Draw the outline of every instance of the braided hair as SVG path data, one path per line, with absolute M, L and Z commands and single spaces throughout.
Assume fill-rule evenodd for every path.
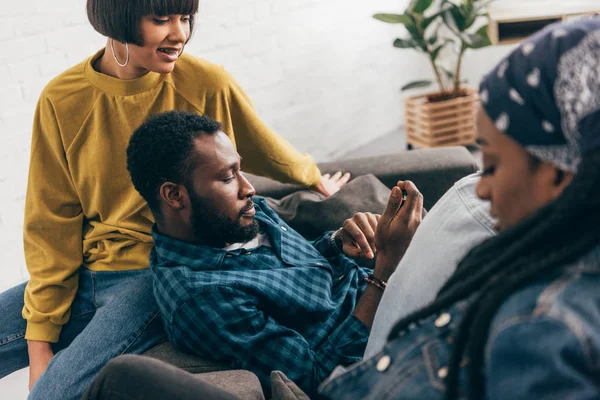
M 484 399 L 485 391 L 483 372 L 485 348 L 492 319 L 506 298 L 514 292 L 541 277 L 560 275 L 568 266 L 593 249 L 600 241 L 600 172 L 600 150 L 594 150 L 584 155 L 578 172 L 559 198 L 529 217 L 523 222 L 488 240 L 471 250 L 459 264 L 455 273 L 441 289 L 435 301 L 426 307 L 399 321 L 391 330 L 388 340 L 392 340 L 412 324 L 417 324 L 424 318 L 440 312 L 456 302 L 468 298 L 472 299 L 454 335 L 448 375 L 446 379 L 446 399 L 457 399 L 460 364 L 467 359 L 469 390 L 469 399 Z M 569 234 L 560 234 L 568 227 Z

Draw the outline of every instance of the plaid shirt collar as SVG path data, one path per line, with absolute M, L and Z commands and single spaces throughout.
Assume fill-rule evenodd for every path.
M 219 248 L 193 244 L 174 239 L 159 233 L 156 224 L 152 228 L 152 234 L 154 242 L 154 247 L 160 266 L 164 267 L 169 266 L 177 266 L 184 265 L 195 270 L 219 270 L 227 253 L 235 253 L 241 251 L 240 249 L 229 251 Z M 285 245 L 286 242 L 290 242 L 294 239 L 287 237 L 288 230 L 286 226 L 280 226 L 262 210 L 261 205 L 266 205 L 263 199 L 254 199 L 254 203 L 256 210 L 255 218 L 260 222 L 273 247 L 274 252 L 283 260 L 289 259 L 293 256 Z

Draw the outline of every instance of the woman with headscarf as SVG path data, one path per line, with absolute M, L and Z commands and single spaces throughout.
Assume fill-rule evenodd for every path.
M 491 212 L 501 233 L 476 247 L 460 262 L 456 271 L 429 305 L 398 322 L 389 334 L 387 346 L 375 356 L 331 377 L 321 387 L 322 397 L 334 399 L 434 399 L 438 398 L 503 399 L 583 399 L 600 398 L 600 49 L 600 17 L 565 25 L 553 25 L 523 43 L 482 80 L 480 94 L 482 106 L 478 115 L 478 133 L 483 153 L 484 168 L 477 190 L 478 197 L 491 202 Z M 380 221 L 378 236 L 387 226 Z

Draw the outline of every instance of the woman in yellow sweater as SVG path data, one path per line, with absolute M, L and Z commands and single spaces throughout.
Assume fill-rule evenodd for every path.
M 345 183 L 349 176 L 322 177 L 312 157 L 295 150 L 289 143 L 273 132 L 257 117 L 249 100 L 233 78 L 221 67 L 182 53 L 192 31 L 199 0 L 87 0 L 88 18 L 95 29 L 109 38 L 106 47 L 85 61 L 64 72 L 48 84 L 40 96 L 34 120 L 29 177 L 25 210 L 24 238 L 26 262 L 31 278 L 29 282 L 0 294 L 0 378 L 30 364 L 30 399 L 78 399 L 98 370 L 110 359 L 124 353 L 141 353 L 165 338 L 159 313 L 153 297 L 147 261 L 151 247 L 152 213 L 132 185 L 126 169 L 125 151 L 130 135 L 149 115 L 173 109 L 204 113 L 221 122 L 243 158 L 248 171 L 283 181 L 301 184 L 329 195 Z

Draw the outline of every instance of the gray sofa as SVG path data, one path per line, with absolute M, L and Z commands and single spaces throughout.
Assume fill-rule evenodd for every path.
M 390 189 L 399 180 L 412 180 L 424 196 L 424 206 L 428 209 L 459 179 L 477 170 L 477 163 L 465 147 L 446 147 L 442 148 L 417 150 L 384 156 L 320 163 L 319 167 L 323 173 L 341 170 L 349 172 L 355 177 L 367 174 L 373 174 Z M 264 398 L 257 376 L 247 371 L 233 370 L 225 363 L 216 362 L 185 354 L 177 350 L 169 342 L 164 342 L 147 351 L 145 355 L 162 360 L 196 374 L 202 379 L 212 382 L 243 399 L 262 399 Z M 279 183 L 267 178 L 249 175 L 249 178 L 259 194 L 267 197 L 280 198 L 301 189 L 297 186 Z M 273 399 L 297 399 L 293 386 L 289 391 L 279 390 L 273 393 Z

